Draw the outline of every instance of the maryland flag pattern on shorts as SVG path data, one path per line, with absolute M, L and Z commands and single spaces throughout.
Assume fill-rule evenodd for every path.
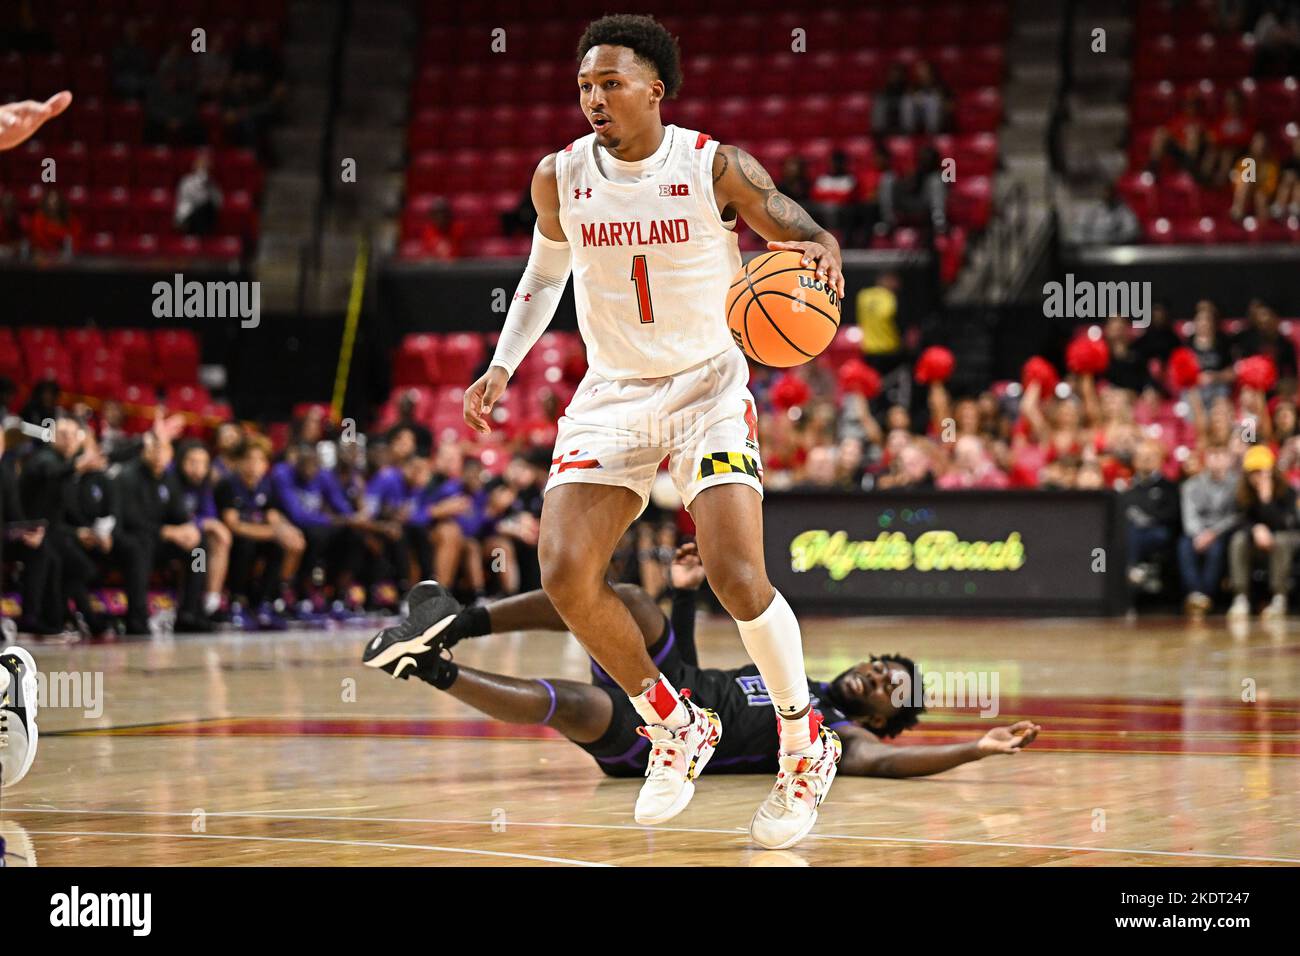
M 695 476 L 696 480 L 719 474 L 736 473 L 744 473 L 761 481 L 762 471 L 755 458 L 747 454 L 736 452 L 719 452 L 703 456 Z

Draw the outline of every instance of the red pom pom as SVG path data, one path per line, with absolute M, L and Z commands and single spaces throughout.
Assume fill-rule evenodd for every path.
M 914 369 L 914 376 L 916 381 L 921 384 L 929 384 L 933 382 L 943 382 L 952 376 L 955 365 L 955 360 L 952 352 L 947 348 L 940 346 L 931 346 L 923 351 L 918 359 Z
M 773 385 L 770 393 L 771 401 L 776 408 L 782 411 L 786 411 L 793 407 L 801 406 L 808 401 L 811 396 L 811 389 L 803 379 L 791 372 L 781 374 Z
M 1196 386 L 1201 370 L 1198 359 L 1194 351 L 1188 347 L 1183 346 L 1173 350 L 1168 361 L 1168 366 L 1172 382 L 1176 388 L 1184 389 Z
M 1075 338 L 1067 347 L 1066 358 L 1067 367 L 1071 372 L 1081 375 L 1097 375 L 1104 372 L 1109 362 L 1108 348 L 1103 340 L 1091 338 L 1086 333 Z
M 1245 358 L 1238 362 L 1235 369 L 1238 381 L 1240 385 L 1266 392 L 1276 384 L 1277 378 L 1277 370 L 1272 360 L 1265 356 L 1257 355 Z
M 1032 356 L 1024 365 L 1022 371 L 1022 384 L 1026 389 L 1035 382 L 1040 383 L 1040 391 L 1044 394 L 1050 394 L 1059 382 L 1059 377 L 1054 367 L 1045 359 L 1040 356 Z
M 870 400 L 875 398 L 881 392 L 881 380 L 878 372 L 859 358 L 851 358 L 840 367 L 838 374 L 838 379 L 841 389 L 845 392 L 851 392 L 859 394 Z

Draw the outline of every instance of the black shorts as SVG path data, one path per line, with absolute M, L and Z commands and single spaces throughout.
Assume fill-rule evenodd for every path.
M 643 722 L 623 689 L 593 660 L 591 666 L 593 685 L 605 691 L 612 704 L 611 722 L 606 732 L 595 742 L 576 744 L 592 756 L 606 775 L 614 777 L 639 777 L 644 775 L 647 766 L 649 741 L 636 732 Z M 692 699 L 715 709 L 723 698 L 728 678 L 723 672 L 705 669 L 686 663 L 682 657 L 670 620 L 665 615 L 665 626 L 662 637 L 647 650 L 664 677 L 679 691 L 689 687 Z

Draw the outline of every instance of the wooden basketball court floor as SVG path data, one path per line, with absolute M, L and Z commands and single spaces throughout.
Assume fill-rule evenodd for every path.
M 1023 754 L 988 758 L 933 777 L 902 780 L 839 777 L 812 837 L 790 851 L 764 852 L 749 845 L 745 828 L 771 777 L 703 775 L 691 807 L 667 826 L 642 829 L 631 818 L 639 780 L 606 780 L 587 755 L 544 728 L 497 724 L 422 683 L 397 681 L 359 666 L 358 650 L 370 631 L 178 638 L 104 646 L 38 646 L 33 650 L 42 671 L 103 673 L 102 715 L 53 706 L 41 712 L 41 753 L 28 779 L 4 793 L 0 829 L 12 852 L 25 844 L 37 865 L 715 865 L 1300 865 L 1300 621 L 1228 629 L 1221 617 L 1197 627 L 1172 618 L 1123 620 L 804 619 L 809 674 L 827 680 L 870 651 L 908 653 L 929 669 L 998 672 L 1000 715 L 988 721 L 969 711 L 932 712 L 902 742 L 937 743 L 973 739 L 990 726 L 1028 717 L 1044 726 L 1038 741 Z M 587 660 L 569 635 L 518 633 L 468 641 L 456 649 L 460 662 L 513 675 L 588 678 Z M 732 621 L 700 619 L 700 663 L 736 667 L 746 660 Z M 1258 699 L 1241 700 L 1250 680 Z

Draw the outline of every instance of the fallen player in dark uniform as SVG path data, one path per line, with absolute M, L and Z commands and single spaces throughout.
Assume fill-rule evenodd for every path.
M 633 778 L 645 774 L 649 740 L 638 733 L 641 723 L 624 692 L 592 661 L 592 684 L 557 678 L 525 679 L 496 674 L 457 664 L 442 652 L 463 640 L 489 634 L 525 630 L 568 631 L 544 591 L 532 591 L 478 607 L 464 608 L 436 582 L 422 582 L 410 591 L 408 620 L 380 632 L 365 648 L 364 663 L 405 679 L 414 676 L 490 716 L 505 722 L 548 725 L 592 755 L 606 775 Z M 692 700 L 717 711 L 725 730 L 709 766 L 709 773 L 772 773 L 777 769 L 778 729 L 765 685 L 754 664 L 728 670 L 698 667 L 694 640 L 695 594 L 705 577 L 694 543 L 679 547 L 672 569 L 673 609 L 669 619 L 647 593 L 635 585 L 613 586 L 644 634 L 649 654 L 675 688 L 689 688 Z M 971 742 L 948 745 L 899 746 L 882 743 L 916 724 L 924 707 L 910 703 L 917 669 L 911 660 L 897 655 L 882 655 L 857 664 L 829 682 L 809 681 L 813 706 L 823 714 L 827 726 L 839 733 L 844 749 L 838 772 L 859 776 L 908 777 L 932 774 L 994 754 L 1015 753 L 1033 741 L 1041 728 L 1028 720 L 993 729 Z

